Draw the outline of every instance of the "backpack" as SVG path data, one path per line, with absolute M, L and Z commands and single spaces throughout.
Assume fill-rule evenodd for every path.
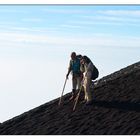
M 93 70 L 91 79 L 94 80 L 97 78 L 98 78 L 99 74 L 99 73 L 98 69 L 94 66 L 94 69 Z

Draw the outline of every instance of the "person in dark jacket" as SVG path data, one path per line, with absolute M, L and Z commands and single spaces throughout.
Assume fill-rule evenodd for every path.
M 93 103 L 93 95 L 92 95 L 90 86 L 91 86 L 92 81 L 91 77 L 92 79 L 93 68 L 94 70 L 94 65 L 90 59 L 86 56 L 83 56 L 81 60 L 81 65 L 83 65 L 83 67 L 81 67 L 81 70 L 84 74 L 83 80 L 83 84 L 85 96 L 85 100 L 87 105 L 89 105 Z

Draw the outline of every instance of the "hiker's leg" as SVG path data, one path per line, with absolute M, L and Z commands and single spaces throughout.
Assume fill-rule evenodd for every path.
M 85 92 L 87 100 L 87 102 L 92 101 L 91 88 L 90 90 L 91 80 L 91 74 L 93 73 L 89 72 L 88 72 L 85 78 Z
M 84 100 L 88 101 L 87 100 L 87 94 L 86 87 L 87 83 L 86 85 L 87 81 L 87 80 L 88 79 L 84 78 L 84 82 L 83 85 L 84 89 L 84 93 L 85 97 L 84 95 Z
M 72 79 L 72 86 L 73 92 L 72 90 L 73 94 L 76 92 L 77 80 L 75 76 L 73 76 Z
M 72 76 L 72 94 L 69 100 L 72 100 L 74 98 L 76 91 L 77 81 L 75 76 Z
M 88 78 L 87 80 L 86 87 L 87 99 L 87 101 L 91 101 L 92 99 L 92 97 L 90 87 L 91 82 Z
M 81 81 L 81 77 L 77 77 L 77 86 L 79 91 L 82 85 Z

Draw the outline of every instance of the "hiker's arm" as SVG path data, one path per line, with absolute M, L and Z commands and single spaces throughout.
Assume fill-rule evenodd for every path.
M 68 80 L 68 77 L 71 71 L 72 70 L 68 69 L 68 72 L 66 76 Z
M 80 66 L 80 70 L 83 74 L 85 71 L 85 69 L 84 64 L 81 64 Z
M 68 77 L 72 69 L 71 62 L 72 61 L 70 61 L 68 69 L 68 73 L 67 73 L 66 77 L 68 80 Z

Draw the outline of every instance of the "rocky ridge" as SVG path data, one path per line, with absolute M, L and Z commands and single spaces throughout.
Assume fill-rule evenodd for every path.
M 118 71 L 102 78 L 95 82 L 95 84 L 93 92 L 95 100 L 94 99 L 94 104 L 90 106 L 86 106 L 82 101 L 82 93 L 76 109 L 76 110 L 72 112 L 73 105 L 73 101 L 70 102 L 69 99 L 71 93 L 64 95 L 63 100 L 63 104 L 59 107 L 58 104 L 59 98 L 52 101 L 44 104 L 34 109 L 33 109 L 0 124 L 0 134 L 3 135 L 139 135 L 140 133 L 140 72 L 140 62 L 139 62 Z

